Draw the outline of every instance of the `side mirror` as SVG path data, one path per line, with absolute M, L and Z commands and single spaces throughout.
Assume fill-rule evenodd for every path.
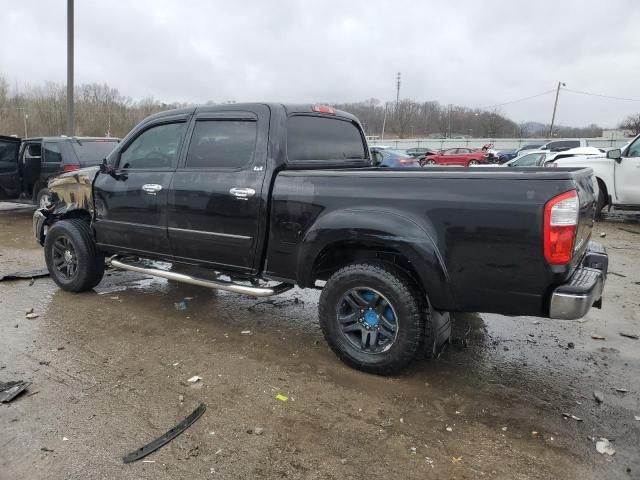
M 618 161 L 620 161 L 621 157 L 622 157 L 621 150 L 618 148 L 607 151 L 606 158 L 612 159 Z

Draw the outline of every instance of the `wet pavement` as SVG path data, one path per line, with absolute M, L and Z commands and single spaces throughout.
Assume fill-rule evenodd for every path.
M 564 322 L 524 317 L 469 314 L 456 316 L 455 343 L 435 361 L 421 360 L 397 377 L 385 378 L 364 374 L 344 366 L 327 348 L 317 322 L 317 292 L 295 290 L 266 301 L 110 270 L 94 292 L 75 295 L 58 289 L 49 278 L 0 282 L 0 381 L 31 380 L 29 390 L 9 404 L 0 404 L 0 477 L 18 479 L 61 478 L 274 478 L 327 479 L 360 478 L 507 479 L 640 478 L 640 387 L 640 341 L 620 336 L 619 332 L 640 333 L 640 214 L 615 212 L 596 225 L 593 237 L 607 246 L 611 258 L 603 310 L 592 309 L 583 321 Z M 0 211 L 0 274 L 43 267 L 43 254 L 31 236 L 31 209 Z M 202 403 L 208 411 L 182 435 L 140 462 L 123 465 L 122 456 L 163 434 Z M 608 438 L 616 452 L 613 456 L 597 453 L 594 439 Z M 27 320 L 24 313 L 32 308 L 39 317 Z M 593 398 L 594 390 L 603 393 L 602 405 Z M 194 385 L 186 381 L 195 374 L 203 378 Z

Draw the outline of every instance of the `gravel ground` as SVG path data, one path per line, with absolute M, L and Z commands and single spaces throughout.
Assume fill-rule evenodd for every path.
M 49 278 L 0 282 L 0 381 L 23 379 L 33 382 L 28 391 L 9 404 L 0 404 L 0 477 L 13 479 L 268 478 L 319 479 L 369 478 L 434 479 L 565 479 L 640 478 L 640 341 L 620 336 L 620 332 L 640 333 L 640 214 L 615 213 L 596 225 L 593 236 L 607 246 L 611 259 L 602 311 L 593 308 L 584 320 L 571 322 L 481 314 L 456 315 L 455 343 L 435 361 L 422 360 L 397 377 L 383 378 L 348 369 L 328 350 L 317 323 L 317 293 L 295 290 L 267 302 L 122 272 L 110 271 L 93 293 L 73 294 L 58 289 Z M 31 236 L 31 209 L 0 205 L 0 274 L 43 267 L 43 253 Z M 168 430 L 203 402 L 208 410 L 189 430 L 143 461 L 124 465 L 121 457 Z M 597 453 L 594 439 L 608 438 L 616 452 L 613 456 Z M 28 320 L 24 313 L 32 307 L 38 318 Z M 194 374 L 203 378 L 197 384 L 186 382 Z M 594 399 L 593 391 L 602 392 L 603 404 Z

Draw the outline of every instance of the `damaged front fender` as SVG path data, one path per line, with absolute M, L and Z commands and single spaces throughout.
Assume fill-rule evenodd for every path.
M 49 180 L 48 188 L 50 192 L 50 202 L 47 207 L 36 210 L 33 217 L 33 229 L 36 240 L 43 246 L 48 227 L 58 219 L 81 215 L 87 215 L 93 218 L 93 183 L 99 171 L 99 167 L 90 167 L 70 172 L 66 172 Z

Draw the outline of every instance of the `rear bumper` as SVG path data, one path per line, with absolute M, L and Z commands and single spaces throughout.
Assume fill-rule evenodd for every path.
M 581 263 L 567 283 L 556 287 L 551 295 L 549 318 L 572 320 L 582 318 L 593 305 L 600 309 L 602 293 L 606 279 L 608 267 L 608 256 L 604 247 L 594 242 L 590 242 L 586 253 Z

